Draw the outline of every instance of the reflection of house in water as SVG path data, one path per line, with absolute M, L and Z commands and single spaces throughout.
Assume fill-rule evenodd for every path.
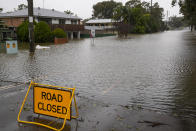
M 72 39 L 75 37 L 80 38 L 80 31 L 82 31 L 84 30 L 84 26 L 80 24 L 80 20 L 82 19 L 77 16 L 72 15 L 57 11 L 53 9 L 34 8 L 34 19 L 36 22 L 43 21 L 47 22 L 50 26 L 53 31 L 56 28 L 61 28 L 66 32 L 67 32 L 69 37 Z M 18 27 L 24 21 L 28 19 L 28 9 L 22 9 L 24 10 L 20 10 L 10 13 L 4 13 L 0 14 L 0 20 L 4 21 L 6 26 L 14 28 Z

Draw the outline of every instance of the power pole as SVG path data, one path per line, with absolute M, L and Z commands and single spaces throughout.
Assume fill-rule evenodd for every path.
M 29 50 L 30 52 L 34 52 L 35 51 L 34 36 L 34 32 L 33 17 L 33 0 L 27 0 L 28 2 L 28 11 L 29 25 L 29 40 L 30 46 Z
M 151 15 L 152 13 L 152 0 L 151 1 Z

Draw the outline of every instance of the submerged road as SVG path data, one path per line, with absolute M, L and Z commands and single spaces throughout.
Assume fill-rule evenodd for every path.
M 68 122 L 68 126 L 65 130 L 150 130 L 192 131 L 196 130 L 196 79 L 196 34 L 184 29 L 184 31 L 171 31 L 159 33 L 143 35 L 131 35 L 126 39 L 122 39 L 114 37 L 95 38 L 95 44 L 91 44 L 90 39 L 86 39 L 77 41 L 71 41 L 67 44 L 59 45 L 49 45 L 51 49 L 37 50 L 34 55 L 30 55 L 27 49 L 21 47 L 17 55 L 8 55 L 2 52 L 0 54 L 0 130 L 47 130 L 47 129 L 28 125 L 22 126 L 18 126 L 16 119 L 22 101 L 27 90 L 28 84 L 23 84 L 32 80 L 40 83 L 72 87 L 76 87 L 77 101 L 79 105 L 80 117 L 77 121 L 75 120 Z M 28 101 L 23 115 L 23 119 L 34 120 L 38 116 L 32 113 L 32 95 Z M 152 127 L 150 122 L 159 122 L 163 124 L 158 126 Z

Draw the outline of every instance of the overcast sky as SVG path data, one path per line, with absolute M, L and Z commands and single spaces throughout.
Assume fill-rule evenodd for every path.
M 92 6 L 98 2 L 103 1 L 104 0 L 34 0 L 34 7 L 39 7 L 44 8 L 42 7 L 49 9 L 53 9 L 53 8 L 60 11 L 70 10 L 76 14 L 83 19 L 91 17 L 92 13 Z M 5 13 L 6 12 L 9 11 L 13 11 L 14 8 L 17 8 L 17 5 L 22 4 L 22 3 L 27 4 L 27 0 L 0 0 L 0 8 L 3 8 Z M 179 15 L 179 7 L 177 6 L 172 8 L 171 5 L 171 1 L 173 0 L 153 0 L 153 4 L 154 2 L 158 2 L 160 6 L 164 8 L 164 12 L 166 16 L 167 9 L 169 12 L 169 16 L 178 15 Z M 117 1 L 122 2 L 124 5 L 124 3 L 129 0 L 114 0 Z M 149 2 L 151 0 L 141 0 Z

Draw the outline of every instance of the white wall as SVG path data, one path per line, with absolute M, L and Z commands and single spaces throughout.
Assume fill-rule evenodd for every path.
M 66 18 L 65 23 L 66 24 L 71 24 L 71 20 L 67 20 Z
M 59 24 L 59 20 L 57 19 L 52 19 L 52 24 Z

